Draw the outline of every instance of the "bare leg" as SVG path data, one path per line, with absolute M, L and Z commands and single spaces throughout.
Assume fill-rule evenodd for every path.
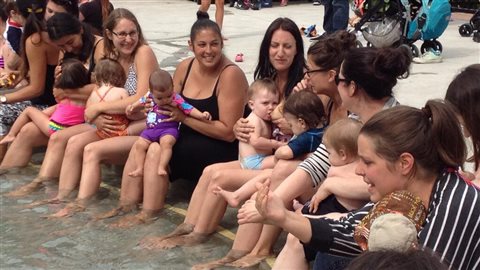
M 307 270 L 309 266 L 307 260 L 305 259 L 305 255 L 303 247 L 298 238 L 297 238 L 291 234 L 288 234 L 286 243 L 279 255 L 278 255 L 272 268 L 272 270 L 286 269 L 290 269 Z
M 215 17 L 216 22 L 221 30 L 222 30 L 224 15 L 224 0 L 216 0 L 215 2 L 216 6 L 216 10 Z
M 145 164 L 143 184 L 143 207 L 141 212 L 134 216 L 128 216 L 117 221 L 113 226 L 120 227 L 129 227 L 134 225 L 146 223 L 152 220 L 155 216 L 163 207 L 169 184 L 168 176 L 159 176 L 157 173 L 157 168 L 160 156 L 160 147 L 158 143 L 152 143 L 149 147 Z M 137 179 L 132 181 L 138 181 Z
M 257 191 L 256 186 L 257 182 L 264 182 L 271 174 L 271 170 L 263 170 L 259 175 L 251 179 L 239 188 L 233 192 L 228 191 L 217 185 L 213 189 L 214 194 L 222 196 L 227 202 L 229 206 L 237 208 L 241 205 L 241 203 L 249 198 Z
M 191 270 L 208 270 L 217 268 L 221 266 L 226 265 L 239 259 L 240 258 L 244 257 L 248 252 L 249 251 L 243 251 L 233 250 L 233 249 L 228 252 L 226 256 L 220 259 L 205 263 L 201 264 L 194 265 Z
M 135 170 L 134 170 L 128 174 L 133 177 L 138 177 L 143 176 L 143 172 L 146 153 L 151 142 L 141 137 L 135 142 L 133 146 L 131 151 L 134 153 L 134 160 L 136 164 Z
M 39 128 L 32 123 L 28 123 L 22 128 L 20 132 L 17 136 L 17 139 L 13 141 L 8 149 L 0 166 L 1 169 L 5 169 L 17 167 L 23 167 L 27 165 L 31 158 L 33 148 L 41 146 L 46 145 L 48 141 L 48 137 L 43 134 Z
M 78 195 L 78 199 L 83 200 L 91 198 L 98 190 L 101 182 L 101 167 L 100 169 L 101 162 L 106 161 L 113 164 L 121 164 L 125 163 L 129 151 L 138 137 L 130 136 L 123 136 L 119 137 L 110 138 L 88 144 L 85 148 L 83 156 L 83 166 L 81 176 L 80 186 Z
M 174 137 L 170 135 L 167 135 L 160 138 L 159 142 L 161 150 L 160 149 L 161 153 L 160 158 L 158 166 L 158 175 L 162 175 L 164 176 L 168 175 L 168 170 L 167 172 L 168 165 L 172 155 L 172 148 L 176 141 L 175 137 Z
M 199 11 L 206 12 L 207 12 L 211 3 L 211 1 L 209 0 L 201 0 L 201 5 L 200 3 Z

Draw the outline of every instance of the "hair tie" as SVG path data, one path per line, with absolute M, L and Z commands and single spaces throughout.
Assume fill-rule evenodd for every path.
M 43 12 L 43 8 L 37 8 L 35 9 L 31 8 L 27 8 L 27 12 L 29 13 L 33 13 L 32 12 L 36 14 L 42 13 Z
M 429 106 L 425 106 L 427 107 L 423 107 L 421 110 L 426 117 L 427 117 L 430 122 L 431 122 L 432 118 L 432 114 L 431 110 Z

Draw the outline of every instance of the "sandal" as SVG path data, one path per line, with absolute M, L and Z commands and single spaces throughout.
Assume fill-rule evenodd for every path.
M 244 61 L 243 54 L 244 53 L 238 53 L 235 58 L 235 62 L 242 62 Z

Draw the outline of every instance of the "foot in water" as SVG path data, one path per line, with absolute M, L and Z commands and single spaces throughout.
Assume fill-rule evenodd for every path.
M 156 211 L 148 210 L 143 209 L 141 212 L 134 215 L 125 216 L 113 223 L 111 223 L 109 227 L 114 228 L 127 228 L 138 225 L 151 223 L 157 218 L 156 216 L 159 211 L 157 209 Z
M 225 264 L 228 266 L 240 268 L 249 268 L 257 265 L 270 256 L 270 255 L 249 254 L 245 256 L 244 256 L 237 260 L 231 263 Z
M 165 239 L 155 245 L 155 248 L 160 249 L 170 249 L 179 246 L 192 246 L 203 243 L 204 242 L 209 239 L 208 238 L 208 234 L 197 233 L 195 232 L 188 233 L 190 234 L 176 236 Z
M 47 217 L 52 218 L 57 218 L 70 217 L 79 212 L 84 212 L 86 208 L 85 204 L 78 201 L 77 201 L 69 203 L 69 204 L 65 207 L 56 213 L 49 216 Z
M 205 263 L 193 265 L 192 270 L 209 270 L 224 266 L 239 259 L 243 257 L 250 252 L 247 251 L 233 250 L 230 250 L 225 257 L 224 257 L 220 259 Z
M 161 236 L 147 237 L 141 240 L 139 244 L 141 248 L 150 249 L 157 249 L 162 241 L 176 236 L 185 235 L 190 233 L 193 232 L 194 226 L 195 225 L 184 223 L 183 223 L 178 226 L 170 233 L 166 235 Z
M 31 182 L 25 185 L 24 185 L 17 189 L 6 194 L 6 196 L 11 197 L 20 197 L 28 195 L 42 188 L 43 187 L 45 182 L 54 181 L 58 181 L 58 177 L 46 177 L 38 176 Z
M 105 213 L 97 215 L 94 218 L 94 220 L 98 220 L 110 218 L 117 216 L 122 216 L 128 213 L 132 212 L 138 208 L 136 204 L 125 204 L 111 210 Z

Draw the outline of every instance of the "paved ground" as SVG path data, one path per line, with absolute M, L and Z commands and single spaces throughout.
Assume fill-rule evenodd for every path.
M 171 251 L 149 251 L 139 250 L 137 246 L 138 240 L 146 236 L 160 234 L 170 230 L 183 219 L 182 214 L 188 199 L 183 190 L 192 188 L 182 183 L 178 183 L 172 188 L 167 200 L 169 207 L 155 223 L 128 230 L 114 230 L 107 226 L 110 221 L 100 222 L 91 222 L 90 215 L 113 207 L 116 203 L 119 174 L 114 170 L 104 170 L 104 178 L 109 196 L 88 212 L 64 221 L 46 220 L 40 217 L 58 210 L 60 206 L 39 207 L 32 209 L 24 209 L 24 205 L 34 200 L 52 196 L 56 187 L 51 187 L 24 199 L 16 200 L 0 196 L 0 266 L 4 269 L 188 269 L 192 264 L 216 258 L 225 254 L 231 244 L 232 231 L 236 230 L 235 212 L 230 210 L 222 225 L 225 229 L 206 243 L 195 248 L 182 248 Z M 150 44 L 153 48 L 162 68 L 173 73 L 176 65 L 183 59 L 191 55 L 188 50 L 187 43 L 190 26 L 194 22 L 197 5 L 189 0 L 113 0 L 115 7 L 124 7 L 134 11 Z M 448 83 L 461 68 L 467 65 L 480 62 L 480 45 L 471 41 L 471 38 L 461 38 L 457 32 L 458 26 L 470 19 L 468 15 L 456 15 L 445 33 L 440 39 L 444 48 L 444 63 L 429 65 L 413 65 L 411 75 L 408 79 L 401 81 L 395 90 L 397 97 L 402 103 L 414 106 L 421 106 L 428 98 L 443 98 Z M 280 16 L 289 16 L 301 26 L 313 24 L 321 25 L 323 14 L 323 7 L 313 6 L 306 1 L 291 2 L 287 7 L 279 7 L 276 1 L 274 8 L 257 11 L 243 11 L 226 6 L 225 10 L 224 33 L 228 39 L 225 43 L 225 54 L 233 59 L 236 53 L 243 52 L 246 60 L 238 65 L 245 71 L 249 80 L 253 80 L 253 71 L 257 61 L 259 44 L 265 30 L 271 21 Z M 10 190 L 17 185 L 31 180 L 38 173 L 38 165 L 32 165 L 25 169 L 0 176 L 0 194 Z M 214 5 L 210 10 L 210 17 L 214 18 Z M 305 47 L 311 43 L 305 38 Z M 42 159 L 40 154 L 36 159 Z

